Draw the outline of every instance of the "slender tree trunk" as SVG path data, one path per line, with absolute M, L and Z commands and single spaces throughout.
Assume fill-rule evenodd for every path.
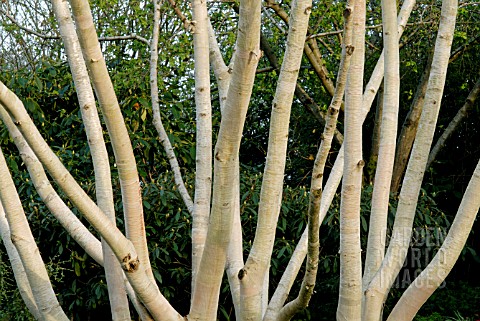
M 93 93 L 73 21 L 66 1 L 60 0 L 52 0 L 52 4 L 60 31 L 65 47 L 77 93 L 88 142 L 91 152 L 95 175 L 96 194 L 98 206 L 109 218 L 115 225 L 115 213 L 108 155 L 103 137 L 103 132 L 98 115 Z M 105 272 L 113 320 L 130 320 L 130 312 L 124 282 L 123 272 L 120 265 L 113 252 L 102 237 L 102 244 Z
M 6 250 L 14 275 L 20 294 L 27 307 L 27 308 L 36 320 L 40 320 L 42 317 L 35 301 L 31 287 L 22 262 L 18 252 L 13 243 L 12 243 L 10 231 L 6 217 L 1 201 L 0 202 L 0 237 Z
M 363 279 L 363 289 L 366 289 L 373 276 L 379 268 L 384 257 L 388 214 L 390 188 L 395 152 L 395 146 L 399 105 L 400 81 L 399 64 L 400 66 L 396 18 L 397 16 L 397 5 L 395 0 L 382 0 L 383 37 L 384 41 L 385 67 L 382 118 L 380 131 L 379 156 L 376 168 L 374 190 L 373 188 L 367 249 L 365 263 L 365 269 Z
M 41 316 L 41 320 L 48 321 L 69 320 L 60 306 L 53 290 L 46 268 L 32 234 L 19 197 L 2 151 L 0 150 L 0 187 L 0 201 L 4 208 L 10 230 L 10 237 L 21 259 L 35 302 L 38 311 Z
M 212 178 L 212 131 L 211 114 L 209 44 L 208 26 L 209 22 L 207 11 L 206 1 L 200 0 L 192 0 L 192 19 L 196 22 L 193 31 L 195 74 L 195 94 L 196 116 L 196 167 L 195 190 L 192 230 L 192 284 L 194 285 L 200 263 L 203 253 L 208 227 L 208 221 L 210 209 L 211 188 Z
M 480 162 L 479 162 L 468 185 L 454 220 L 447 236 L 444 242 L 432 260 L 416 279 L 409 286 L 393 309 L 387 320 L 388 321 L 408 321 L 412 320 L 420 308 L 437 288 L 441 285 L 451 270 L 458 259 L 463 249 L 469 235 L 467 231 L 471 231 L 474 222 L 480 207 Z
M 140 268 L 145 270 L 152 284 L 156 285 L 149 259 L 146 238 L 143 214 L 143 207 L 139 179 L 133 150 L 121 111 L 107 69 L 99 44 L 89 4 L 87 0 L 70 0 L 79 40 L 87 66 L 105 121 L 108 130 L 115 156 L 122 193 L 122 201 L 124 210 L 126 234 L 134 245 L 139 257 L 141 264 Z
M 369 81 L 366 86 L 363 97 L 363 109 L 362 113 L 367 114 L 372 104 L 378 90 L 383 79 L 384 71 L 384 51 L 383 50 L 376 64 Z M 415 6 L 416 0 L 407 0 L 403 2 L 401 9 L 397 18 L 398 30 L 398 35 L 399 39 L 400 39 L 404 31 L 409 17 L 414 6 Z
M 244 267 L 239 274 L 241 290 L 242 320 L 259 320 L 264 316 L 261 306 L 264 281 L 269 270 L 271 255 L 273 247 L 276 226 L 280 209 L 282 195 L 283 183 L 291 106 L 293 101 L 294 92 L 303 52 L 304 39 L 307 29 L 312 4 L 311 0 L 297 0 L 292 2 L 289 32 L 287 38 L 287 46 L 273 102 L 267 156 L 261 190 L 256 233 L 250 254 Z
M 177 158 L 162 122 L 161 117 L 158 92 L 158 45 L 160 22 L 160 0 L 154 0 L 154 13 L 152 38 L 150 42 L 150 89 L 152 105 L 153 119 L 153 124 L 158 133 L 160 141 L 164 149 L 171 168 L 174 175 L 175 185 L 189 213 L 193 214 L 193 203 L 184 183 Z M 182 22 L 187 23 L 187 19 L 183 16 Z M 176 5 L 173 1 L 174 8 L 177 9 Z M 190 23 L 188 20 L 188 26 Z
M 432 142 L 441 102 L 455 24 L 457 8 L 457 0 L 445 0 L 442 5 L 442 15 L 435 46 L 431 72 L 425 98 L 424 106 L 411 155 L 400 194 L 395 221 L 389 246 L 381 267 L 375 275 L 365 292 L 365 306 L 364 320 L 377 320 L 381 315 L 383 305 L 390 289 L 404 262 L 411 237 L 413 221 L 415 215 L 418 197 L 425 170 L 429 150 Z

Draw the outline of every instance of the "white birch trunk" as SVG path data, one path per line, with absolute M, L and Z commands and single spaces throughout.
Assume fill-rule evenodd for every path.
M 433 259 L 417 278 L 409 286 L 393 309 L 387 320 L 388 321 L 411 321 L 420 308 L 437 288 L 441 285 L 457 261 L 466 242 L 480 207 L 480 162 L 479 162 L 468 185 L 454 220 L 447 236 L 444 242 Z
M 240 283 L 238 277 L 239 270 L 244 266 L 243 253 L 243 245 L 242 230 L 240 216 L 240 185 L 239 160 L 237 157 L 236 162 L 234 189 L 233 193 L 235 197 L 234 204 L 235 208 L 234 210 L 231 237 L 227 253 L 226 270 L 236 316 L 236 319 L 240 320 Z M 211 67 L 214 73 L 218 87 L 219 93 L 219 100 L 221 113 L 224 112 L 226 100 L 230 83 L 232 69 L 226 66 L 218 45 L 212 25 L 209 20 L 208 26 L 209 44 L 209 52 Z M 233 67 L 233 58 L 231 64 Z
M 141 263 L 141 269 L 145 270 L 152 284 L 156 285 L 151 267 L 148 253 L 143 214 L 143 207 L 138 173 L 132 147 L 122 114 L 106 66 L 100 47 L 89 4 L 87 0 L 70 0 L 79 40 L 87 66 L 105 121 L 108 130 L 115 156 L 122 193 L 122 198 L 125 220 L 125 225 L 127 237 L 134 245 Z
M 140 262 L 133 245 L 95 204 L 82 189 L 45 142 L 26 112 L 24 107 L 20 100 L 0 82 L 0 102 L 8 111 L 11 115 L 12 119 L 36 155 L 71 201 L 107 242 L 114 252 L 135 291 L 156 320 L 163 318 L 167 320 L 181 320 L 182 318 L 161 294 L 156 286 L 140 266 L 144 262 Z
M 410 241 L 413 222 L 419 193 L 424 173 L 430 147 L 432 142 L 442 97 L 456 17 L 457 7 L 457 0 L 445 0 L 442 5 L 442 15 L 436 42 L 430 77 L 425 98 L 424 106 L 411 155 L 400 194 L 391 240 L 385 257 L 380 268 L 373 278 L 365 293 L 365 307 L 364 320 L 376 320 L 380 318 L 384 302 L 391 287 L 404 262 Z
M 108 216 L 115 225 L 115 214 L 109 162 L 108 155 L 103 137 L 103 133 L 86 67 L 82 55 L 81 49 L 67 2 L 62 0 L 52 0 L 52 4 L 57 21 L 64 44 L 79 101 L 80 108 L 89 146 L 91 153 L 95 176 L 96 195 L 99 208 Z M 102 239 L 102 245 L 105 273 L 112 316 L 112 320 L 130 320 L 130 314 L 127 296 L 125 290 L 123 272 L 119 263 L 114 254 L 104 239 Z
M 366 257 L 365 262 L 365 269 L 363 279 L 363 289 L 365 289 L 380 266 L 384 257 L 390 189 L 395 153 L 400 86 L 398 33 L 396 19 L 397 15 L 396 0 L 382 0 L 382 12 L 385 65 L 383 104 L 378 158 L 375 176 L 375 182 L 372 196 L 372 200 Z
M 261 296 L 262 297 L 265 274 L 269 273 L 269 267 L 281 201 L 289 125 L 291 107 L 296 83 L 303 53 L 304 35 L 306 35 L 311 7 L 311 1 L 297 0 L 292 2 L 292 6 L 289 33 L 287 37 L 287 46 L 281 70 L 273 103 L 269 136 L 268 149 L 261 192 L 256 233 L 250 254 L 244 267 L 239 273 L 241 292 L 241 307 L 243 320 L 260 320 L 263 316 Z
M 345 119 L 344 144 L 345 148 L 344 175 L 342 183 L 340 214 L 340 280 L 339 299 L 337 311 L 337 320 L 345 320 L 352 321 L 361 319 L 361 301 L 362 293 L 361 276 L 362 270 L 360 236 L 360 201 L 362 174 L 364 163 L 362 156 L 362 125 L 363 121 L 361 116 L 363 84 L 365 29 L 365 1 L 356 0 L 353 13 L 353 38 L 354 50 L 348 75 L 345 97 Z
M 260 2 L 251 0 L 246 0 L 240 2 L 240 16 L 236 50 L 233 58 L 235 62 L 231 81 L 228 92 L 215 151 L 213 199 L 206 242 L 196 279 L 189 318 L 191 320 L 211 320 L 216 318 L 219 291 L 222 277 L 225 267 L 228 248 L 230 241 L 235 207 L 234 203 L 235 197 L 234 193 L 235 173 L 243 127 L 253 85 L 257 65 L 261 54 L 259 48 L 260 16 Z
M 203 253 L 208 229 L 208 221 L 210 210 L 210 206 L 212 175 L 212 135 L 210 83 L 209 40 L 208 26 L 209 22 L 207 11 L 206 1 L 202 0 L 192 0 L 192 17 L 195 22 L 193 31 L 194 53 L 196 124 L 196 166 L 195 189 L 194 206 L 192 218 L 192 285 L 194 286 L 197 273 Z
M 20 257 L 17 250 L 11 240 L 10 227 L 9 229 L 8 223 L 1 201 L 0 202 L 0 237 L 6 250 L 14 275 L 20 294 L 27 307 L 27 308 L 36 320 L 40 320 L 42 317 L 38 309 L 24 268 Z
M 0 187 L 0 200 L 4 208 L 10 230 L 10 234 L 11 240 L 19 254 L 35 301 L 36 306 L 42 320 L 47 321 L 69 320 L 60 306 L 54 292 L 46 269 L 32 234 L 13 181 L 6 163 L 3 153 L 0 148 Z

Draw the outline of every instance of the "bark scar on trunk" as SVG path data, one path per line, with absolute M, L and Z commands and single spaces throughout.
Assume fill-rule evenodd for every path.
M 121 262 L 122 268 L 123 270 L 129 273 L 134 272 L 137 270 L 140 264 L 138 257 L 132 258 L 130 253 L 128 253 L 122 260 L 122 264 Z

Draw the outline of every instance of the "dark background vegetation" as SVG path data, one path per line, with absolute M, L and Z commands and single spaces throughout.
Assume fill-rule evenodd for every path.
M 148 76 L 148 47 L 142 43 L 130 40 L 102 43 L 135 152 L 142 186 L 147 234 L 154 273 L 162 292 L 182 314 L 189 310 L 191 219 L 175 189 L 168 163 L 152 123 Z M 31 60 L 3 51 L 0 57 L 2 66 L 0 79 L 21 98 L 43 135 L 73 175 L 93 198 L 95 194 L 92 166 L 71 77 L 58 40 L 44 41 L 29 35 L 25 52 L 30 52 Z M 37 195 L 5 127 L 0 126 L 0 144 L 12 172 L 34 234 L 62 306 L 74 320 L 104 320 L 110 318 L 104 275 L 101 267 L 88 257 L 53 218 Z M 195 153 L 195 125 L 193 68 L 191 39 L 166 3 L 163 12 L 159 67 L 159 88 L 163 121 L 180 163 L 189 190 L 193 196 Z M 478 102 L 428 170 L 420 196 L 415 225 L 415 232 L 440 231 L 441 236 L 448 230 L 474 167 L 480 158 L 479 107 Z M 292 114 L 284 193 L 271 267 L 271 290 L 275 287 L 306 224 L 307 194 L 313 162 L 322 129 L 321 125 L 299 101 L 295 100 Z M 241 153 L 241 207 L 246 255 L 255 229 L 263 165 L 266 154 L 270 112 L 277 76 L 276 70 L 258 74 L 246 125 Z M 461 256 L 442 289 L 436 291 L 419 313 L 418 320 L 474 320 L 480 318 L 480 263 L 480 227 L 477 220 Z M 400 126 L 409 109 L 435 36 L 440 1 L 419 3 L 410 20 L 430 23 L 408 26 L 401 53 L 401 95 Z M 321 227 L 321 256 L 316 290 L 308 310 L 297 316 L 297 320 L 334 320 L 338 288 L 339 201 L 336 197 Z M 435 141 L 464 102 L 479 75 L 479 47 L 477 42 L 449 67 Z M 100 35 L 128 34 L 134 32 L 148 38 L 150 34 L 151 5 L 129 0 L 127 6 L 113 0 L 110 4 L 98 0 L 96 12 Z M 0 248 L 0 320 L 26 320 L 30 318 L 19 296 L 5 252 Z M 386 315 L 418 270 L 424 268 L 440 245 L 436 240 L 432 244 L 412 243 L 412 251 L 422 252 L 421 267 L 413 263 L 410 255 L 385 307 Z M 230 57 L 234 41 L 235 12 L 227 3 L 211 8 L 212 21 L 219 34 L 219 41 L 226 57 Z M 341 28 L 343 2 L 331 5 L 316 0 L 311 25 L 319 33 Z M 460 47 L 477 36 L 480 24 L 478 6 L 460 8 L 453 48 Z M 322 109 L 326 110 L 330 98 L 305 58 L 298 81 Z M 319 39 L 325 65 L 334 80 L 340 55 L 339 37 L 332 36 Z M 375 28 L 367 32 L 366 82 L 382 48 L 381 29 Z M 372 188 L 371 173 L 366 172 L 362 200 L 362 242 L 365 246 Z M 285 37 L 271 21 L 265 17 L 264 33 L 281 61 Z M 221 294 L 220 319 L 235 319 L 226 281 Z M 364 158 L 368 160 L 372 143 L 374 110 L 364 124 Z M 118 225 L 123 228 L 121 198 L 112 155 L 111 161 Z M 368 4 L 369 25 L 380 24 L 379 3 L 373 1 Z M 214 131 L 220 122 L 217 87 L 213 83 Z M 5 20 L 0 31 L 13 33 L 13 39 L 20 43 L 21 31 Z M 397 196 L 391 195 L 389 227 L 394 219 Z M 339 145 L 334 145 L 327 167 L 327 174 L 333 164 Z M 269 62 L 264 58 L 258 68 L 270 67 Z M 49 25 L 56 25 L 47 13 L 45 20 Z M 287 9 L 288 1 L 279 1 Z M 342 118 L 337 126 L 342 131 Z M 298 284 L 291 294 L 296 295 Z

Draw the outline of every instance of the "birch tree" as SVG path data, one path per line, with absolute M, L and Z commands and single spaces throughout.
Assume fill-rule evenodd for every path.
M 174 175 L 174 185 L 192 221 L 191 292 L 189 312 L 183 316 L 168 299 L 155 277 L 147 244 L 155 235 L 147 236 L 142 189 L 133 146 L 122 109 L 96 27 L 100 24 L 87 0 L 52 0 L 50 4 L 64 49 L 59 56 L 69 63 L 94 169 L 95 199 L 91 198 L 51 148 L 30 116 L 22 100 L 4 79 L 0 79 L 0 118 L 17 148 L 41 199 L 70 235 L 96 261 L 104 267 L 113 320 L 131 319 L 128 300 L 142 320 L 216 320 L 219 316 L 220 295 L 225 273 L 237 320 L 289 320 L 308 306 L 316 288 L 320 248 L 332 244 L 320 244 L 320 226 L 340 185 L 340 262 L 340 275 L 337 320 L 412 320 L 421 306 L 445 279 L 461 253 L 480 207 L 480 164 L 475 168 L 449 232 L 433 260 L 403 294 L 388 317 L 382 309 L 407 256 L 420 191 L 441 106 L 457 15 L 458 0 L 443 0 L 431 66 L 425 73 L 425 97 L 411 154 L 401 188 L 393 226 L 389 233 L 388 216 L 400 100 L 400 41 L 416 1 L 405 0 L 397 14 L 397 2 L 382 0 L 383 50 L 370 77 L 366 75 L 367 2 L 352 0 L 343 5 L 343 30 L 332 32 L 340 39 L 341 53 L 335 81 L 329 78 L 315 34 L 321 4 L 307 0 L 292 0 L 289 6 L 273 1 L 242 0 L 233 6 L 235 29 L 234 47 L 228 62 L 219 26 L 212 23 L 213 15 L 227 16 L 216 3 L 193 0 L 190 7 L 168 0 L 168 6 L 182 22 L 181 34 L 192 34 L 194 72 L 177 77 L 194 77 L 194 87 L 185 89 L 193 93 L 195 109 L 195 188 L 185 183 L 178 156 L 163 123 L 159 87 L 159 41 L 164 3 L 154 0 L 150 40 L 136 35 L 128 36 L 147 45 L 148 62 L 144 64 L 149 86 L 153 123 Z M 290 136 L 290 122 L 295 95 L 304 105 L 319 107 L 299 84 L 304 54 L 331 98 L 326 110 L 315 114 L 324 124 L 313 166 L 305 215 L 307 225 L 277 285 L 273 289 L 270 280 L 277 225 L 281 214 Z M 57 300 L 44 263 L 29 227 L 28 221 L 4 154 L 7 146 L 0 146 L 0 234 L 8 255 L 20 293 L 30 313 L 38 320 L 68 320 L 69 316 Z M 264 51 L 277 75 L 268 122 L 268 140 L 256 218 L 255 234 L 248 249 L 243 242 L 240 173 L 243 137 L 252 105 L 255 86 Z M 365 262 L 362 258 L 360 201 L 362 192 L 364 122 L 383 79 L 382 114 L 379 123 L 378 151 Z M 283 58 L 279 61 L 269 46 L 267 21 L 285 34 Z M 115 209 L 113 197 L 112 168 L 117 172 L 123 210 Z M 340 146 L 328 177 L 324 177 L 334 136 Z M 459 114 L 467 113 L 478 94 L 478 82 Z M 213 126 L 212 104 L 218 104 L 221 114 L 218 129 Z M 125 233 L 115 225 L 117 215 L 123 215 Z M 84 225 L 69 207 L 75 208 L 90 224 Z M 343 134 L 336 128 L 339 115 L 343 115 Z M 1 10 L 15 24 L 21 24 L 7 10 Z M 292 289 L 295 281 L 301 285 L 297 294 Z M 110 142 L 113 155 L 109 155 L 106 142 Z M 28 57 L 29 65 L 35 65 L 34 58 Z M 86 227 L 93 227 L 99 238 Z M 15 56 L 15 66 L 22 59 Z

